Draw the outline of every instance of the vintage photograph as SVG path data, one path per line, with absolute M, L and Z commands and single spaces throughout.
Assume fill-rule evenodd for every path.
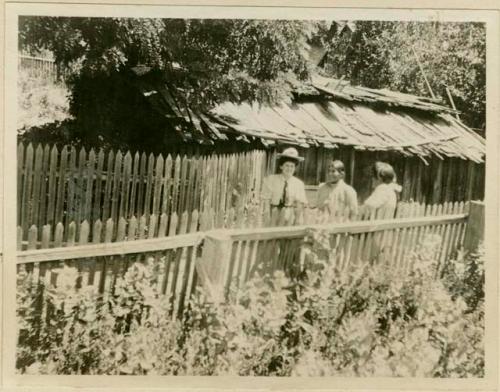
M 472 378 L 485 378 L 485 251 L 486 73 L 486 24 L 482 22 L 396 20 L 86 17 L 21 15 L 18 19 L 17 140 L 17 181 L 16 372 L 20 375 L 99 375 Z

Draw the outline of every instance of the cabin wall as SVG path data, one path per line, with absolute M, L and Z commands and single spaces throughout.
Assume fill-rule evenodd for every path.
M 485 165 L 456 158 L 447 158 L 429 157 L 425 158 L 426 162 L 417 157 L 407 157 L 395 152 L 376 152 L 355 150 L 351 147 L 341 147 L 336 149 L 314 148 L 299 148 L 299 154 L 306 159 L 298 168 L 297 176 L 305 181 L 305 185 L 316 186 L 325 180 L 326 167 L 329 160 L 338 159 L 342 161 L 346 168 L 346 176 L 345 181 L 353 186 L 358 193 L 358 197 L 361 203 L 370 195 L 372 188 L 372 176 L 371 169 L 374 162 L 378 160 L 389 163 L 394 167 L 397 177 L 397 182 L 404 187 L 401 194 L 401 201 L 416 201 L 424 203 L 438 203 L 450 201 L 483 200 L 485 188 Z M 276 149 L 269 154 L 269 169 L 272 173 L 278 169 L 273 165 L 276 155 Z
M 403 186 L 401 201 L 415 201 L 429 203 L 439 203 L 450 201 L 483 200 L 485 188 L 485 165 L 456 158 L 425 157 L 426 163 L 418 157 L 407 157 L 395 152 L 377 152 L 356 150 L 348 146 L 340 146 L 334 149 L 327 149 L 322 147 L 298 148 L 299 154 L 305 158 L 304 162 L 299 165 L 296 175 L 304 181 L 306 185 L 310 187 L 310 194 L 314 194 L 316 186 L 325 181 L 327 163 L 333 159 L 340 159 L 346 167 L 346 176 L 345 181 L 356 189 L 361 204 L 370 195 L 372 188 L 372 176 L 371 169 L 374 162 L 378 160 L 388 162 L 394 167 L 397 177 L 397 182 Z M 259 144 L 228 141 L 209 146 L 204 145 L 192 146 L 181 145 L 173 147 L 171 153 L 177 153 L 191 155 L 227 154 L 264 148 Z M 286 147 L 280 146 L 267 149 L 267 173 L 277 173 L 276 155 Z

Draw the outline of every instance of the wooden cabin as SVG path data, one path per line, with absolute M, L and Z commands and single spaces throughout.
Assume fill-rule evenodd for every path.
M 316 75 L 301 93 L 296 93 L 292 102 L 270 107 L 254 104 L 223 103 L 206 113 L 198 113 L 189 109 L 167 84 L 152 85 L 150 80 L 139 78 L 137 85 L 153 111 L 174 126 L 166 127 L 176 135 L 171 135 L 172 151 L 195 146 L 197 153 L 224 153 L 263 149 L 268 152 L 268 172 L 274 171 L 274 155 L 287 146 L 295 146 L 305 158 L 305 162 L 299 166 L 297 176 L 303 179 L 311 193 L 324 180 L 326 164 L 330 159 L 340 159 L 346 166 L 346 181 L 354 186 L 362 203 L 371 191 L 371 166 L 377 159 L 393 164 L 397 174 L 397 181 L 403 186 L 402 200 L 432 203 L 484 199 L 486 140 L 462 123 L 457 112 L 434 99 L 389 91 L 352 86 L 347 82 Z
M 326 164 L 331 159 L 341 159 L 347 168 L 346 181 L 354 186 L 362 202 L 371 190 L 370 166 L 376 160 L 388 161 L 395 168 L 398 182 L 403 186 L 402 199 L 429 203 L 484 199 L 486 140 L 461 122 L 458 113 L 438 100 L 391 91 L 352 86 L 349 82 L 316 75 L 295 93 L 293 101 L 272 107 L 246 104 L 223 103 L 206 113 L 196 112 L 187 106 L 183 97 L 166 83 L 162 76 L 141 65 L 125 75 L 120 73 L 96 82 L 108 86 L 109 94 L 118 96 L 118 103 L 112 115 L 107 107 L 104 115 L 98 116 L 99 104 L 86 106 L 87 112 L 77 113 L 78 127 L 83 134 L 112 126 L 116 129 L 133 128 L 133 138 L 125 142 L 132 147 L 138 142 L 154 153 L 223 154 L 259 149 L 268 152 L 268 171 L 274 171 L 274 155 L 288 146 L 295 146 L 306 159 L 298 169 L 297 175 L 304 180 L 311 194 L 324 181 Z M 317 65 L 325 51 L 319 51 L 313 63 Z M 89 100 L 96 94 L 89 88 Z M 104 117 L 106 122 L 95 122 Z

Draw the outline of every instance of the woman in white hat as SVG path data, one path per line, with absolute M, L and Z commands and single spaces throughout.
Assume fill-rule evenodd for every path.
M 291 147 L 286 149 L 281 153 L 277 155 L 279 169 L 280 173 L 271 175 L 265 178 L 263 183 L 262 198 L 265 210 L 265 214 L 270 214 L 271 218 L 271 225 L 288 225 L 301 223 L 302 218 L 303 208 L 307 202 L 304 183 L 294 175 L 297 165 L 305 159 L 299 156 L 298 151 Z

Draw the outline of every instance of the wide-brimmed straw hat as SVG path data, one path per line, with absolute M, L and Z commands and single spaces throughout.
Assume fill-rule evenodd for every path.
M 278 159 L 283 158 L 285 158 L 293 160 L 297 162 L 297 163 L 300 162 L 304 161 L 304 158 L 300 156 L 298 152 L 295 148 L 291 147 L 287 148 L 280 153 L 276 154 Z

